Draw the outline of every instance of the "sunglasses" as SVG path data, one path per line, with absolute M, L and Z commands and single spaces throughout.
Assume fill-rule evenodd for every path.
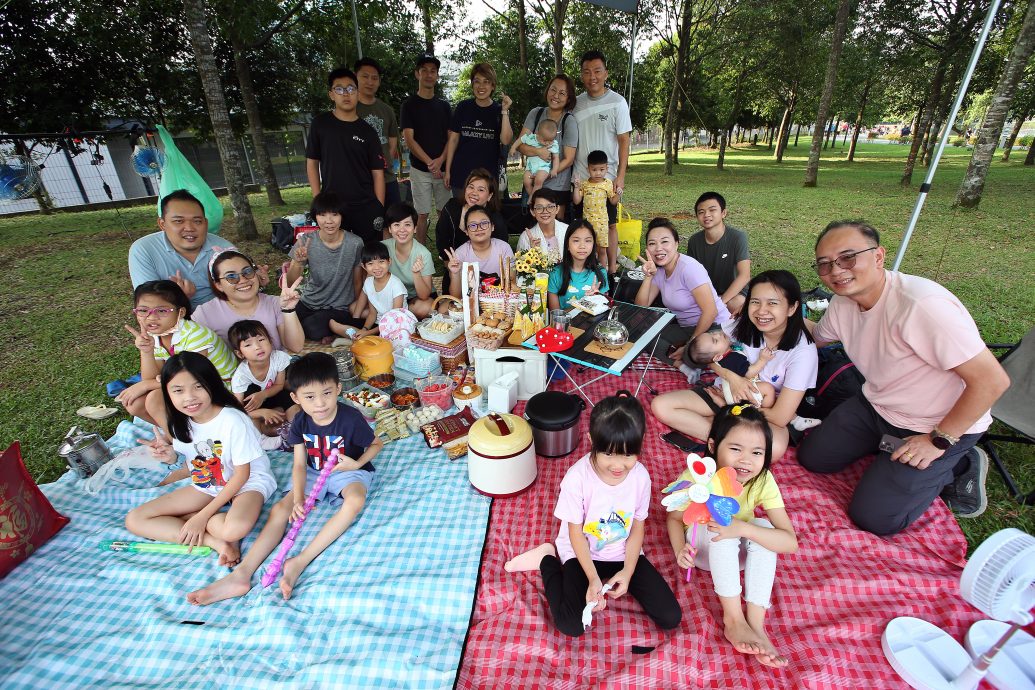
M 467 228 L 469 232 L 472 232 L 479 229 L 483 230 L 487 230 L 491 229 L 492 225 L 490 220 L 487 219 L 485 220 L 468 223 Z
M 819 276 L 824 276 L 829 274 L 832 270 L 835 264 L 840 268 L 846 270 L 854 268 L 857 262 L 857 256 L 862 253 L 875 250 L 879 247 L 871 247 L 869 248 L 840 256 L 833 260 L 816 261 L 813 265 L 813 267 Z
M 145 307 L 138 307 L 131 310 L 133 314 L 141 318 L 147 318 L 154 314 L 164 317 L 178 310 L 174 308 L 164 307 L 147 308 Z
M 252 266 L 248 266 L 239 272 L 226 272 L 216 280 L 224 280 L 232 285 L 238 284 L 241 279 L 251 279 L 256 275 L 257 271 L 256 267 Z

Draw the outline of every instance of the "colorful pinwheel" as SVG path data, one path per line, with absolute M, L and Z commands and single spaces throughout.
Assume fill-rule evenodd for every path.
M 719 524 L 725 526 L 730 524 L 734 515 L 741 509 L 736 497 L 743 493 L 743 487 L 736 478 L 736 470 L 731 467 L 725 467 L 717 470 L 714 459 L 691 453 L 687 458 L 688 469 L 661 491 L 667 495 L 661 502 L 671 512 L 683 510 L 683 522 L 687 525 L 693 525 L 691 536 L 691 550 L 696 552 L 697 530 L 698 524 L 707 524 L 712 518 Z M 687 580 L 691 573 L 688 569 Z

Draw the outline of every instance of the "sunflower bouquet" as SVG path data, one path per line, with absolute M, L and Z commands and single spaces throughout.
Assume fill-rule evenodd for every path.
M 534 282 L 537 273 L 547 272 L 557 263 L 556 258 L 544 252 L 538 247 L 532 247 L 527 250 L 517 253 L 515 257 L 515 265 L 516 271 L 523 284 L 530 285 Z

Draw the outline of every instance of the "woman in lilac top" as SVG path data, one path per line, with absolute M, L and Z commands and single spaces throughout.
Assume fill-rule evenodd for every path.
M 455 297 L 460 297 L 462 284 L 460 273 L 463 262 L 479 262 L 480 280 L 488 278 L 496 278 L 498 283 L 501 260 L 508 263 L 514 256 L 513 251 L 508 243 L 492 237 L 494 226 L 488 210 L 482 206 L 475 205 L 469 208 L 463 218 L 462 225 L 464 232 L 470 237 L 468 241 L 455 250 L 446 249 L 447 265 L 450 275 L 450 294 Z
M 665 357 L 678 362 L 687 341 L 706 331 L 715 323 L 722 325 L 731 319 L 730 313 L 716 292 L 704 267 L 696 260 L 680 253 L 678 234 L 670 220 L 658 217 L 648 224 L 646 243 L 647 258 L 643 260 L 644 279 L 635 298 L 636 305 L 650 306 L 660 293 L 663 305 L 675 314 L 679 329 L 667 328 L 662 338 L 676 349 Z
M 214 331 L 225 341 L 229 327 L 238 321 L 248 319 L 258 320 L 267 328 L 274 349 L 299 352 L 304 344 L 304 334 L 295 310 L 300 297 L 295 287 L 281 283 L 282 292 L 279 298 L 260 291 L 256 265 L 250 258 L 234 250 L 228 250 L 214 255 L 209 268 L 210 282 L 215 298 L 201 305 L 193 312 L 192 320 Z

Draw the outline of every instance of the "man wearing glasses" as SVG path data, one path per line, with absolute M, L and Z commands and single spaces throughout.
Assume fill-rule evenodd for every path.
M 866 380 L 860 394 L 842 403 L 799 445 L 798 458 L 803 467 L 818 473 L 837 473 L 862 457 L 878 454 L 859 480 L 848 508 L 849 517 L 861 528 L 880 536 L 898 533 L 915 521 L 940 494 L 959 517 L 976 517 L 987 507 L 984 486 L 988 458 L 974 445 L 992 421 L 988 410 L 1009 385 L 1009 378 L 984 344 L 969 312 L 952 293 L 929 279 L 883 269 L 886 252 L 875 229 L 863 222 L 841 221 L 829 224 L 817 239 L 815 268 L 823 283 L 835 294 L 826 313 L 812 331 L 818 346 L 839 341 Z
M 333 191 L 343 203 L 342 223 L 365 242 L 381 240 L 385 192 L 385 162 L 378 133 L 356 113 L 359 100 L 357 76 L 350 70 L 339 67 L 328 74 L 329 97 L 334 104 L 333 110 L 313 117 L 306 149 L 308 181 L 314 197 L 322 191 Z
M 217 235 L 208 235 L 208 222 L 201 202 L 185 189 L 172 191 L 161 200 L 160 209 L 161 215 L 158 220 L 159 231 L 140 238 L 131 245 L 128 257 L 130 276 L 134 288 L 145 282 L 167 279 L 177 283 L 191 301 L 192 309 L 214 298 L 208 278 L 208 266 L 213 253 L 234 248 L 231 242 Z

